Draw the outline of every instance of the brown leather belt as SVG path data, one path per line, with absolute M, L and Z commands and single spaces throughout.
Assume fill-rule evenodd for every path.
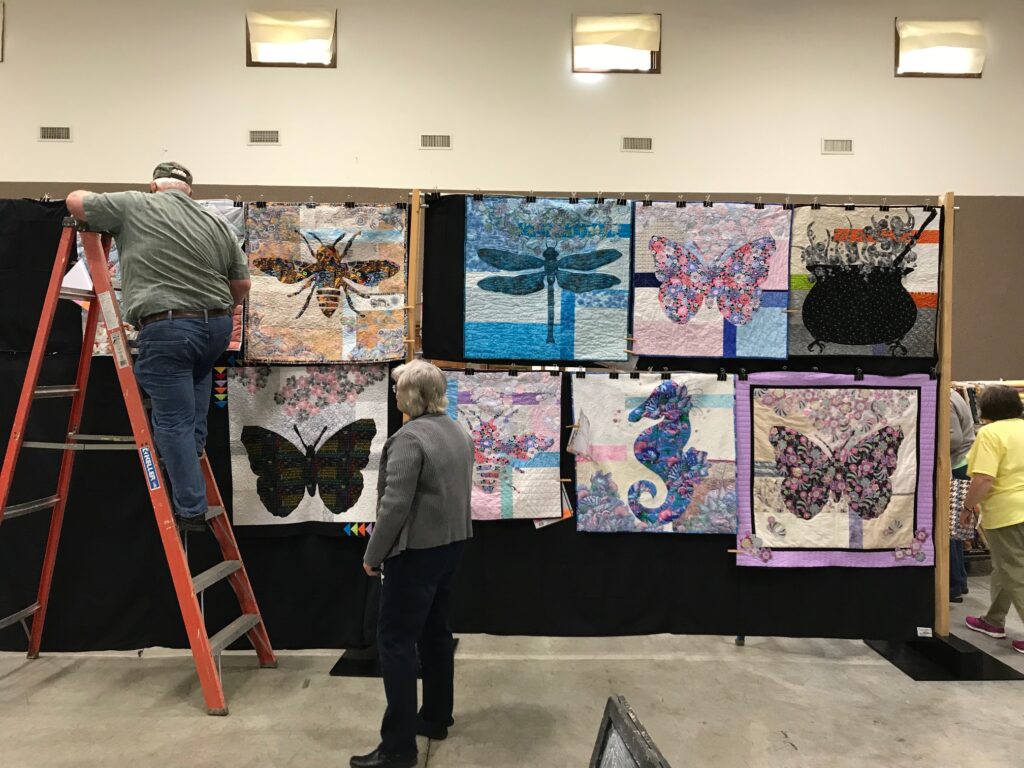
M 151 314 L 140 319 L 138 326 L 140 329 L 154 322 L 177 319 L 186 319 L 190 318 L 195 319 L 201 318 L 207 320 L 211 317 L 217 317 L 228 316 L 232 314 L 231 309 L 210 309 L 208 310 L 169 310 L 162 312 Z

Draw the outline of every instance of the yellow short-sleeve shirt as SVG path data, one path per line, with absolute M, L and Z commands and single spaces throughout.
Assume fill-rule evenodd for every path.
M 982 510 L 981 523 L 983 528 L 990 529 L 1005 527 L 1024 522 L 1024 419 L 1014 418 L 995 421 L 981 428 L 968 456 L 968 473 L 972 476 L 977 473 L 994 477 L 994 482 L 990 491 L 981 503 Z

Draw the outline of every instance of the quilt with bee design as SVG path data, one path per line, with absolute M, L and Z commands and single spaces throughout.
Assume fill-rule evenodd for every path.
M 245 332 L 245 359 L 254 362 L 309 363 L 394 360 L 404 358 L 406 287 L 406 209 L 395 206 L 346 206 L 270 203 L 264 207 L 248 206 L 246 224 L 252 286 L 247 305 Z
M 467 359 L 531 360 L 626 360 L 627 352 L 631 231 L 631 207 L 613 201 L 599 204 L 594 202 L 504 197 L 487 197 L 477 200 L 466 197 L 464 354 Z
M 254 366 L 228 369 L 229 409 L 234 526 L 286 526 L 297 523 L 313 523 L 325 533 L 354 535 L 359 523 L 372 523 L 376 517 L 377 483 L 381 452 L 388 435 L 388 367 L 383 365 L 356 365 L 348 366 Z
M 474 440 L 475 454 L 472 494 L 472 511 L 474 520 L 526 518 L 541 519 L 562 518 L 560 484 L 561 377 L 542 373 L 524 373 L 514 376 L 502 373 L 448 374 L 448 414 L 467 428 Z
M 588 374 L 584 379 L 573 379 L 574 430 L 568 450 L 576 456 L 577 530 L 593 532 L 734 533 L 736 529 L 736 460 L 734 436 L 734 381 L 719 381 L 717 376 L 705 374 L 673 374 L 667 379 L 650 373 L 637 377 Z
M 636 264 L 634 273 L 633 348 L 640 355 L 661 356 L 785 358 L 787 353 L 787 317 L 789 270 L 790 211 L 777 204 L 758 208 L 753 204 L 717 203 L 711 206 L 696 204 L 681 208 L 672 203 L 655 203 L 635 208 Z
M 748 380 L 737 382 L 737 442 L 739 517 L 737 564 L 749 566 L 801 567 L 838 566 L 864 567 L 929 566 L 934 563 L 933 531 L 933 488 L 936 382 L 921 374 L 896 377 L 865 376 L 859 381 L 854 376 L 817 373 L 776 372 L 750 375 Z

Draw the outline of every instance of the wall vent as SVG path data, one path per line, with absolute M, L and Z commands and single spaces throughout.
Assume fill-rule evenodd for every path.
M 452 136 L 445 134 L 422 134 L 420 138 L 419 148 L 427 150 L 452 150 Z
M 823 138 L 821 141 L 821 154 L 853 154 L 853 139 L 831 139 Z
M 68 126 L 41 126 L 39 129 L 39 141 L 56 142 L 71 142 L 71 128 Z
M 280 132 L 277 130 L 250 130 L 248 133 L 248 145 L 280 145 Z
M 653 138 L 649 137 L 635 137 L 625 136 L 621 138 L 621 151 L 628 152 L 653 152 Z

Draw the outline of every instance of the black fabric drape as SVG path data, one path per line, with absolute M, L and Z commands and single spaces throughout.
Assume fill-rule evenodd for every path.
M 28 351 L 32 348 L 62 229 L 62 220 L 69 214 L 63 202 L 43 202 L 27 199 L 0 199 L 0 351 Z M 75 352 L 81 347 L 81 311 L 70 301 L 60 301 L 57 307 L 48 347 L 50 352 Z

